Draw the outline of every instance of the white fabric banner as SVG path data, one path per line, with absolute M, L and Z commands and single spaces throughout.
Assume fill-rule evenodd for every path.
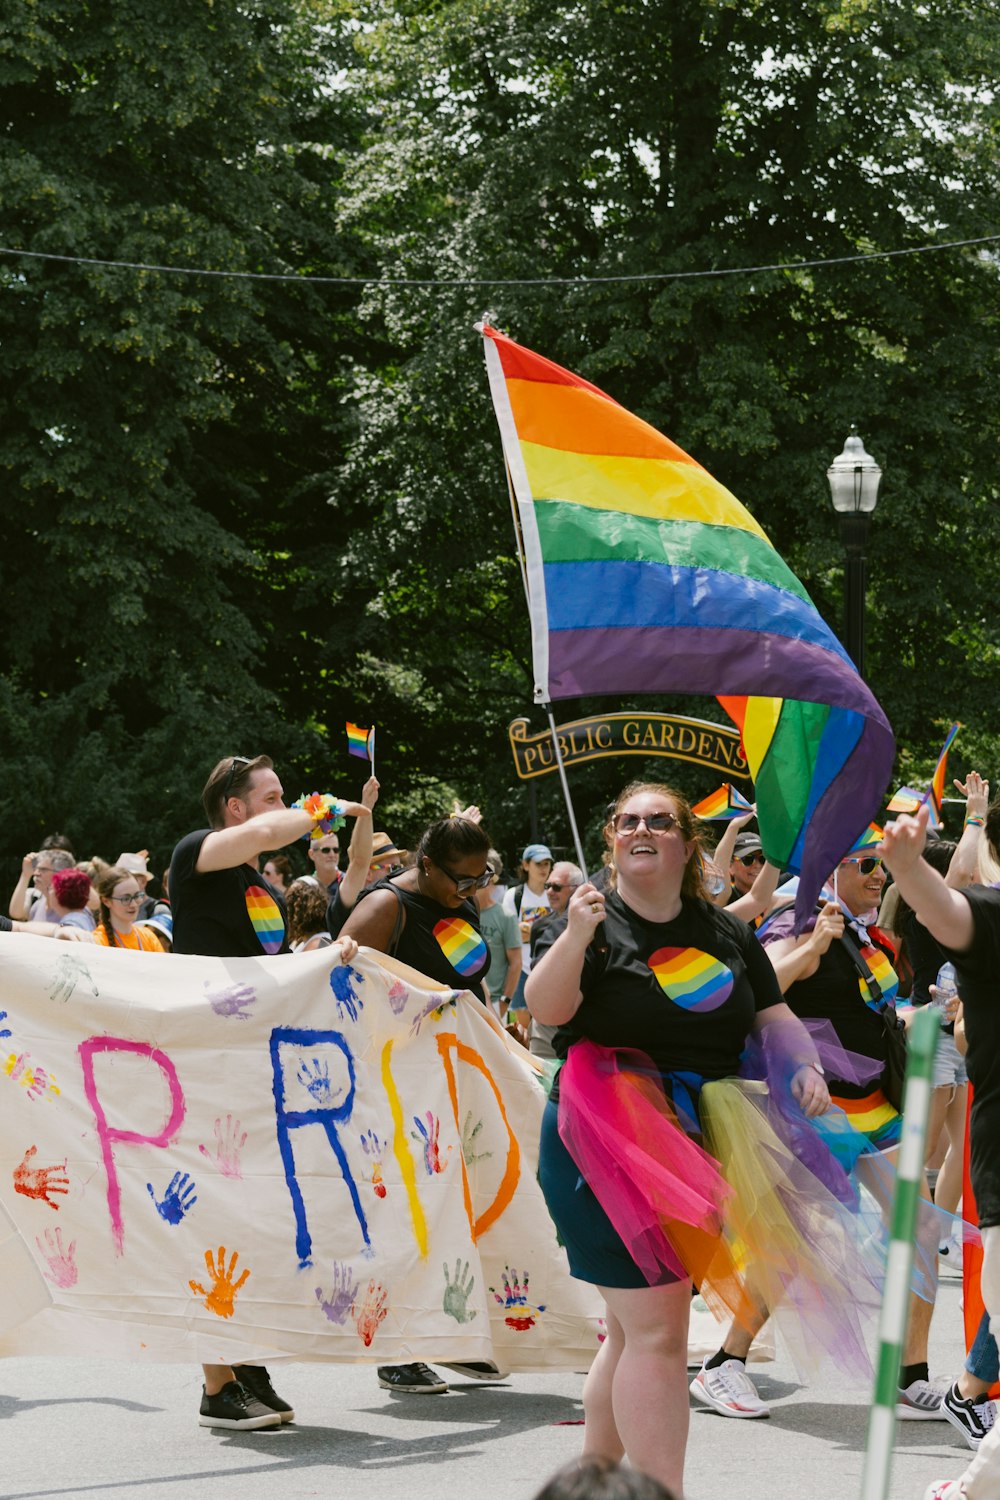
M 572 1280 L 536 1180 L 538 1136 L 545 1095 L 533 1065 L 471 996 L 441 989 L 403 965 L 366 951 L 345 967 L 336 947 L 308 954 L 236 960 L 136 953 L 18 936 L 0 939 L 0 1270 L 0 1354 L 83 1354 L 215 1363 L 293 1358 L 378 1362 L 494 1359 L 503 1371 L 587 1367 L 598 1345 L 601 1302 L 596 1290 Z

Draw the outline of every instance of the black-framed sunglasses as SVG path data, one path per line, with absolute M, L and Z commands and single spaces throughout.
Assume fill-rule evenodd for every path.
M 620 835 L 634 833 L 643 824 L 649 833 L 668 832 L 677 825 L 678 820 L 673 814 L 665 813 L 653 814 L 649 816 L 623 812 L 615 815 L 612 821 L 615 832 Z
M 316 852 L 325 855 L 339 855 L 339 847 L 333 846 L 314 846 Z
M 842 865 L 856 865 L 862 875 L 868 875 L 882 868 L 883 860 L 879 857 L 871 856 L 867 857 L 853 857 L 841 861 Z
M 758 850 L 744 855 L 736 856 L 738 862 L 745 867 L 749 867 L 755 864 L 763 865 L 765 862 L 765 857 L 762 851 Z
M 543 888 L 547 891 L 552 891 L 559 892 L 566 887 L 562 883 L 549 881 L 545 883 Z
M 442 864 L 437 865 L 455 885 L 457 894 L 462 895 L 476 889 L 482 889 L 491 884 L 495 878 L 493 873 L 489 868 L 479 876 L 459 877 L 455 875 Z
M 240 767 L 245 767 L 251 763 L 252 758 L 239 756 L 234 756 L 231 763 L 223 789 L 222 796 L 223 804 L 227 801 Z

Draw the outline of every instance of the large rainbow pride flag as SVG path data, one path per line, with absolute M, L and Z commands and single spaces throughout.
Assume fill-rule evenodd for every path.
M 593 385 L 483 324 L 486 362 L 509 478 L 530 618 L 536 702 L 593 694 L 679 693 L 716 695 L 741 729 L 755 789 L 762 840 L 769 860 L 800 875 L 797 911 L 807 916 L 825 880 L 878 810 L 891 773 L 896 744 L 885 716 L 858 672 L 758 523 L 731 493 L 674 443 Z

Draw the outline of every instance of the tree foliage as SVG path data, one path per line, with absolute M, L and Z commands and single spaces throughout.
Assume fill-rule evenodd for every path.
M 499 449 L 473 322 L 486 310 L 512 335 L 587 376 L 689 450 L 752 509 L 836 629 L 843 564 L 823 475 L 853 421 L 886 473 L 871 536 L 870 677 L 903 746 L 902 776 L 926 775 L 948 720 L 964 720 L 957 761 L 990 769 L 996 742 L 989 713 L 1000 674 L 990 572 L 997 545 L 997 265 L 989 247 L 906 253 L 994 229 L 1000 36 L 988 0 L 594 0 L 585 7 L 554 0 L 253 0 L 248 4 L 10 0 L 0 43 L 0 180 L 7 245 L 51 254 L 230 271 L 373 277 L 369 287 L 197 276 L 0 256 L 0 471 L 6 523 L 0 578 L 6 657 L 0 688 L 7 835 L 15 851 L 60 823 L 87 849 L 169 844 L 194 818 L 205 768 L 224 752 L 270 750 L 290 787 L 344 784 L 343 719 L 383 726 L 386 824 L 405 839 L 455 795 L 484 803 L 493 833 L 512 853 L 527 830 L 526 792 L 514 782 L 504 726 L 530 704 L 529 638 Z M 585 825 L 622 779 L 623 767 L 605 762 L 577 775 Z M 545 832 L 567 842 L 556 787 L 538 790 Z M 688 273 L 834 259 L 842 264 L 695 277 Z

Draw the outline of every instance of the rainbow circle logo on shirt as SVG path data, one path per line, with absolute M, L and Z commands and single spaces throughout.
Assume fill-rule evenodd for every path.
M 732 992 L 734 980 L 731 970 L 719 960 L 699 949 L 690 948 L 664 947 L 653 953 L 647 961 L 650 969 L 668 998 L 682 1009 L 695 1012 L 710 1012 L 722 1006 Z
M 881 949 L 866 943 L 861 949 L 861 957 L 866 962 L 871 973 L 881 990 L 882 1000 L 890 1005 L 894 1005 L 898 990 L 898 977 L 887 954 Z M 859 975 L 859 988 L 863 999 L 868 1004 L 872 998 L 866 980 Z
M 247 912 L 256 935 L 265 953 L 274 954 L 280 951 L 285 935 L 285 926 L 279 908 L 268 891 L 259 886 L 249 886 L 245 892 L 245 897 Z
M 487 952 L 487 946 L 480 933 L 461 917 L 443 918 L 434 925 L 433 934 L 447 960 L 458 973 L 467 978 L 479 972 L 483 967 Z

